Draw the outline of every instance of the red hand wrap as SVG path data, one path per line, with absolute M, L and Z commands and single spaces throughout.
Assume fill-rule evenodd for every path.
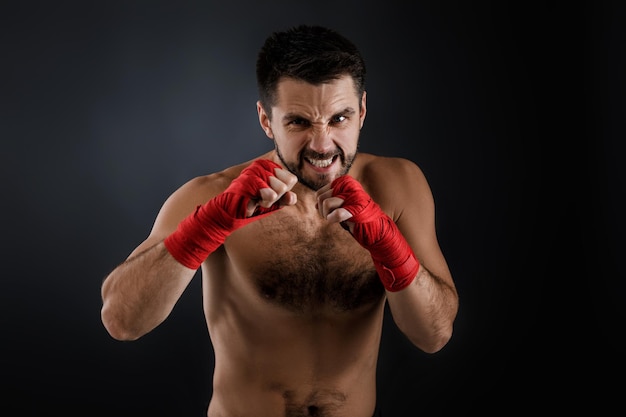
M 333 196 L 344 200 L 342 207 L 351 213 L 353 217 L 348 220 L 355 223 L 352 234 L 357 241 L 370 252 L 379 276 L 385 288 L 389 291 L 395 292 L 403 289 L 411 283 L 417 274 L 420 265 L 411 248 L 395 223 L 363 189 L 360 183 L 352 177 L 345 175 L 334 180 L 331 185 Z
M 176 230 L 165 239 L 164 243 L 167 249 L 174 258 L 183 265 L 191 269 L 198 269 L 202 263 L 212 252 L 218 248 L 233 231 L 251 222 L 264 217 L 271 212 L 280 208 L 277 203 L 268 208 L 258 207 L 254 215 L 246 218 L 247 203 L 252 199 L 259 198 L 259 189 L 264 188 L 271 188 L 269 184 L 269 178 L 274 175 L 274 168 L 282 168 L 277 164 L 268 160 L 256 160 L 241 172 L 239 176 L 233 180 L 227 189 L 204 204 L 197 206 L 195 211 L 180 222 Z

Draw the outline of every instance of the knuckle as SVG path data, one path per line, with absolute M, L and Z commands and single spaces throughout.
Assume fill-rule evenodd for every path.
M 287 185 L 289 189 L 293 188 L 293 186 L 295 186 L 298 181 L 297 177 L 295 175 L 291 174 L 287 179 L 286 185 Z
M 275 191 L 277 195 L 284 195 L 289 189 L 289 187 L 285 184 L 281 182 L 274 187 L 274 191 Z

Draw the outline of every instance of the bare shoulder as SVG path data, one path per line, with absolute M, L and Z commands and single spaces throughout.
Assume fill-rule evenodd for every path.
M 148 237 L 131 254 L 131 256 L 149 247 L 158 242 L 174 231 L 182 219 L 194 211 L 198 206 L 203 204 L 226 189 L 245 167 L 249 165 L 252 160 L 226 168 L 221 171 L 195 177 L 186 182 L 173 192 L 165 201 L 161 207 L 157 215 Z
M 401 189 L 420 187 L 427 186 L 426 178 L 420 167 L 414 162 L 408 159 L 399 157 L 391 157 L 379 156 L 371 154 L 359 154 L 360 161 L 355 170 L 354 175 L 363 185 L 373 193 L 384 192 L 386 190 L 390 192 L 395 192 Z
M 190 180 L 179 188 L 167 199 L 165 204 L 174 203 L 177 205 L 188 206 L 193 209 L 199 204 L 202 204 L 225 190 L 229 185 L 250 162 L 229 167 L 221 171 L 195 177 Z
M 414 169 L 419 169 L 416 163 L 406 158 L 400 157 L 381 156 L 368 153 L 359 153 L 358 160 L 361 164 L 363 169 L 384 169 L 385 171 L 396 172 L 399 170 Z
M 416 163 L 406 158 L 380 156 L 369 154 L 359 154 L 359 162 L 353 175 L 358 180 L 377 203 L 389 214 L 395 219 L 407 206 L 418 204 L 432 204 L 432 194 L 424 173 Z
M 170 195 L 163 205 L 159 214 L 160 217 L 164 217 L 171 218 L 176 224 L 194 210 L 199 205 L 203 204 L 226 189 L 230 184 L 251 161 L 229 167 L 221 171 L 195 177 L 191 179 L 176 190 Z

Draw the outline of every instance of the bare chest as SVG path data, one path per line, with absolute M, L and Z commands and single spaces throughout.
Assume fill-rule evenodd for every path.
M 379 301 L 384 292 L 376 273 L 369 252 L 360 246 L 349 233 L 338 224 L 331 224 L 315 215 L 304 216 L 287 208 L 248 225 L 233 233 L 225 243 L 226 251 L 237 272 L 254 290 L 261 299 L 295 312 L 307 313 L 324 310 L 346 312 Z

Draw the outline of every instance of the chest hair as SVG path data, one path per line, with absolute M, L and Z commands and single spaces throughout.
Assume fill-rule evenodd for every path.
M 378 301 L 385 292 L 375 270 L 369 252 L 360 246 L 352 236 L 338 224 L 331 224 L 314 216 L 293 216 L 286 213 L 276 213 L 243 228 L 231 235 L 232 243 L 227 250 L 236 250 L 238 258 L 246 259 L 244 273 L 261 298 L 294 312 L 305 313 L 328 310 L 339 312 L 347 312 Z

